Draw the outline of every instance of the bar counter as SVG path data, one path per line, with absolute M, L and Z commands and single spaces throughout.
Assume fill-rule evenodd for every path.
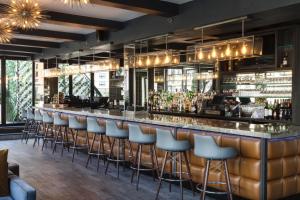
M 286 124 L 251 124 L 244 122 L 238 122 L 222 120 L 199 118 L 183 117 L 155 114 L 149 114 L 145 112 L 122 112 L 110 110 L 98 110 L 63 107 L 57 108 L 51 105 L 46 105 L 42 107 L 35 107 L 35 109 L 39 109 L 50 113 L 59 112 L 66 116 L 71 114 L 81 117 L 91 116 L 99 118 L 99 122 L 105 124 L 106 119 L 116 120 L 121 123 L 122 128 L 127 128 L 129 123 L 138 123 L 144 132 L 155 134 L 156 127 L 171 129 L 174 131 L 174 135 L 179 139 L 188 139 L 193 145 L 194 139 L 193 134 L 212 135 L 220 146 L 233 147 L 237 149 L 239 153 L 238 157 L 229 161 L 229 170 L 233 191 L 236 196 L 248 199 L 278 199 L 300 194 L 300 141 L 299 128 Z M 201 184 L 204 171 L 204 159 L 196 157 L 192 150 L 189 155 L 193 181 Z M 217 161 L 213 166 L 210 172 L 210 181 L 215 180 L 223 180 L 223 175 L 218 168 Z M 150 160 L 149 151 L 143 149 L 143 156 L 145 161 L 144 166 Z M 160 161 L 162 159 L 163 153 L 158 149 L 158 155 Z M 220 190 L 226 190 L 221 186 L 212 186 Z

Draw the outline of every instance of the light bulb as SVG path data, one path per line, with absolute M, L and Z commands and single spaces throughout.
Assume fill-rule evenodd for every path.
M 212 59 L 213 58 L 216 58 L 217 56 L 217 52 L 215 47 L 213 47 L 211 54 Z
M 225 55 L 228 57 L 232 56 L 231 55 L 231 51 L 230 44 L 227 44 L 226 50 L 225 51 Z
M 170 57 L 167 53 L 165 57 L 164 63 L 167 64 L 170 62 Z
M 201 60 L 203 59 L 203 53 L 202 48 L 201 48 L 198 54 L 198 59 Z
M 141 57 L 139 57 L 138 64 L 138 66 L 142 66 L 142 61 Z
M 209 53 L 208 55 L 208 59 L 210 60 L 211 59 L 211 55 Z
M 242 45 L 241 52 L 244 56 L 245 55 L 247 54 L 247 47 L 245 43 Z
M 176 64 L 179 63 L 177 57 L 174 57 L 173 62 L 174 63 Z
M 235 53 L 235 56 L 239 56 L 239 52 L 237 50 Z
M 160 59 L 158 55 L 156 55 L 155 62 L 154 61 L 155 65 L 159 65 L 160 63 Z
M 146 62 L 146 65 L 149 66 L 151 65 L 151 61 L 148 55 Z
M 224 58 L 224 54 L 225 53 L 221 52 L 221 58 Z

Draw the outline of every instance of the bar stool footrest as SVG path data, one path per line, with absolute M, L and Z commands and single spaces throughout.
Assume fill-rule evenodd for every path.
M 228 192 L 214 191 L 209 190 L 205 190 L 205 191 L 201 188 L 202 184 L 197 184 L 196 187 L 197 190 L 201 192 L 204 192 L 210 194 L 223 195 L 228 194 Z M 226 183 L 224 182 L 207 182 L 208 185 L 226 185 Z
M 107 161 L 114 162 L 128 162 L 130 161 L 119 159 L 120 160 L 116 159 L 110 158 L 107 157 L 107 159 L 106 157 Z

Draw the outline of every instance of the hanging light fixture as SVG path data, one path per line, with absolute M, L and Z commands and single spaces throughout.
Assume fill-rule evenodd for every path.
M 10 20 L 12 25 L 24 29 L 31 29 L 36 28 L 40 25 L 41 21 L 44 17 L 41 12 L 42 12 L 37 0 L 12 0 L 8 11 L 8 16 Z
M 8 22 L 6 22 L 6 19 L 0 19 L 0 43 L 6 43 L 10 42 L 10 41 L 12 37 L 12 30 Z
M 73 7 L 74 6 L 80 6 L 85 5 L 90 3 L 90 0 L 62 0 L 64 4 L 67 4 Z

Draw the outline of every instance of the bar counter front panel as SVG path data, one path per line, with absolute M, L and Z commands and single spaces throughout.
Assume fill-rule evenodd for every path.
M 239 153 L 238 157 L 228 161 L 230 177 L 232 183 L 233 193 L 238 196 L 249 199 L 275 199 L 282 198 L 297 194 L 300 194 L 300 140 L 298 128 L 293 127 L 289 125 L 258 125 L 241 122 L 230 122 L 221 120 L 205 119 L 198 119 L 186 117 L 176 117 L 160 115 L 150 115 L 146 113 L 132 114 L 132 112 L 125 113 L 103 110 L 98 110 L 71 108 L 54 108 L 51 106 L 35 107 L 50 113 L 56 112 L 60 112 L 65 119 L 71 114 L 83 119 L 88 116 L 93 116 L 98 118 L 100 124 L 105 125 L 105 119 L 117 120 L 119 127 L 128 128 L 128 123 L 138 123 L 144 132 L 150 134 L 155 134 L 157 127 L 162 128 L 171 129 L 178 139 L 188 139 L 193 145 L 194 141 L 194 134 L 212 135 L 219 145 L 225 147 L 233 147 L 237 149 Z M 194 155 L 193 151 L 189 151 L 189 159 L 192 173 L 193 181 L 197 183 L 202 183 L 202 176 L 204 172 L 205 160 Z M 211 167 L 209 181 L 223 180 L 225 175 L 221 173 L 219 162 L 214 161 Z M 143 150 L 143 165 L 147 166 L 151 161 L 149 150 L 146 146 Z M 163 152 L 157 150 L 159 164 L 163 158 Z M 225 187 L 212 185 L 210 186 L 220 190 L 225 190 Z M 107 151 L 109 148 L 109 142 L 106 138 L 105 146 Z M 126 156 L 129 160 L 129 149 L 126 149 Z M 80 142 L 84 143 L 85 139 L 82 135 Z M 136 150 L 136 146 L 132 145 L 134 153 Z M 170 172 L 170 167 L 166 166 L 167 171 Z M 92 136 L 90 136 L 90 143 L 92 140 Z M 96 149 L 97 144 L 93 145 Z

